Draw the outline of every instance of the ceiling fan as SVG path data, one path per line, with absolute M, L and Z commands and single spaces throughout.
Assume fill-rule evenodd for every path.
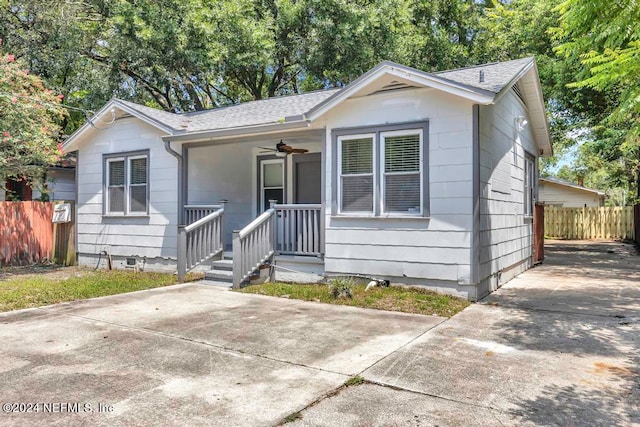
M 308 152 L 310 150 L 306 149 L 294 148 L 288 145 L 281 140 L 276 144 L 276 148 L 259 147 L 270 152 L 275 152 L 275 155 L 279 157 L 284 157 L 290 154 L 303 154 Z

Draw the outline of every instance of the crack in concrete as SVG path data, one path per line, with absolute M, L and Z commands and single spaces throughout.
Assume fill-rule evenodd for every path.
M 272 357 L 266 355 L 256 354 L 242 350 L 208 342 L 172 334 L 147 328 L 130 326 L 108 321 L 67 313 L 57 313 L 65 316 L 75 318 L 97 323 L 105 324 L 127 330 L 147 333 L 152 335 L 165 337 L 198 345 L 202 345 L 208 347 L 213 348 L 240 355 L 251 356 L 258 358 L 313 370 L 323 372 L 349 377 L 349 374 L 344 373 L 318 367 L 311 366 L 301 363 L 284 360 Z

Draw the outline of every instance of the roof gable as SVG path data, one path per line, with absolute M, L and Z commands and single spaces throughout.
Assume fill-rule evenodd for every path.
M 350 97 L 361 96 L 405 88 L 431 88 L 464 98 L 474 103 L 485 105 L 493 104 L 517 82 L 522 81 L 522 92 L 527 101 L 535 138 L 543 154 L 551 154 L 552 150 L 545 110 L 534 58 L 525 58 L 516 60 L 482 65 L 434 73 L 430 73 L 388 61 L 384 61 L 343 88 L 325 90 L 296 95 L 277 97 L 203 111 L 177 114 L 113 98 L 89 121 L 72 135 L 64 144 L 65 151 L 73 151 L 79 137 L 95 126 L 91 123 L 113 114 L 114 109 L 142 120 L 166 133 L 164 139 L 189 140 L 207 138 L 226 133 L 256 133 L 296 127 L 304 127 Z

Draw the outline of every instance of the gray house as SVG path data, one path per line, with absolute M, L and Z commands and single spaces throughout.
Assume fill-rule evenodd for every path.
M 65 142 L 64 150 L 78 152 L 77 232 L 79 264 L 95 266 L 101 254 L 108 253 L 117 265 L 144 263 L 146 268 L 184 272 L 194 268 L 212 269 L 207 276 L 239 285 L 254 277 L 261 265 L 275 265 L 276 275 L 284 269 L 330 275 L 359 275 L 432 288 L 477 300 L 532 265 L 532 225 L 537 178 L 537 157 L 553 154 L 541 89 L 533 57 L 430 74 L 385 61 L 343 88 L 268 99 L 201 112 L 176 114 L 114 99 Z

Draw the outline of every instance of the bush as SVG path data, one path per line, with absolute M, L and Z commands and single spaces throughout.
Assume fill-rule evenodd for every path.
M 353 294 L 354 279 L 350 278 L 336 278 L 331 281 L 329 285 L 330 293 L 334 299 L 343 298 L 352 298 Z

